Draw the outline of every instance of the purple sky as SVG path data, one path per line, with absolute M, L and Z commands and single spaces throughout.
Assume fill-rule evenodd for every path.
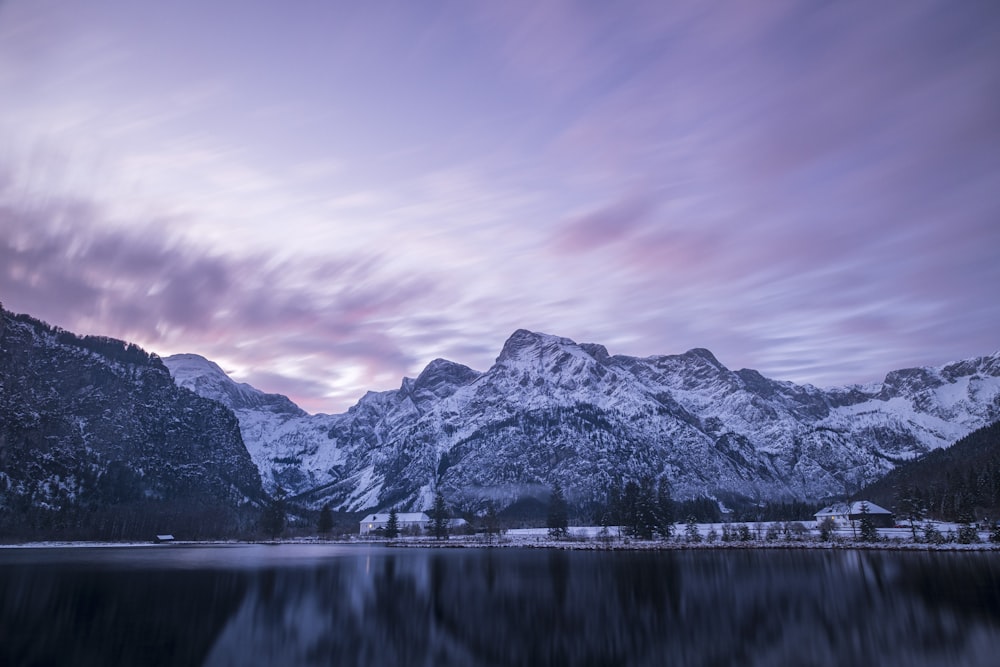
M 486 370 L 512 331 L 526 328 L 608 345 L 610 352 L 646 356 L 708 346 L 728 367 L 753 367 L 772 377 L 825 385 L 880 379 L 887 370 L 992 353 L 1000 346 L 1000 4 L 994 0 L 867 2 L 451 2 L 0 0 L 0 302 L 71 330 L 127 338 L 161 354 L 197 351 L 262 390 L 286 393 L 309 411 L 343 411 L 369 389 L 392 389 L 437 356 Z

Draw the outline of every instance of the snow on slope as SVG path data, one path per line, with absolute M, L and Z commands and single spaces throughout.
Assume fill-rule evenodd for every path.
M 271 491 L 279 485 L 295 491 L 324 483 L 342 459 L 342 452 L 328 446 L 326 416 L 311 417 L 285 396 L 264 393 L 245 383 L 239 384 L 231 380 L 217 364 L 195 354 L 179 354 L 162 359 L 177 384 L 230 407 L 237 416 L 244 441 L 253 461 L 260 471 L 266 488 Z
M 768 379 L 753 370 L 730 371 L 707 350 L 695 349 L 680 355 L 639 358 L 609 355 L 605 347 L 519 329 L 506 342 L 494 365 L 484 374 L 446 360 L 435 360 L 415 379 L 405 378 L 398 390 L 367 394 L 344 415 L 309 415 L 274 409 L 276 399 L 231 381 L 212 363 L 186 355 L 164 359 L 178 381 L 235 409 L 248 447 L 267 485 L 281 484 L 314 505 L 328 500 L 348 510 L 398 505 L 423 510 L 432 488 L 442 488 L 453 502 L 474 508 L 489 500 L 507 503 L 524 494 L 542 493 L 558 479 L 576 502 L 600 501 L 609 485 L 644 476 L 668 478 L 677 496 L 712 495 L 721 498 L 817 498 L 850 490 L 887 472 L 898 462 L 951 442 L 1000 416 L 1000 354 L 929 368 L 894 371 L 881 383 L 823 390 Z
M 176 384 L 194 391 L 203 397 L 218 401 L 233 409 L 254 410 L 289 416 L 302 416 L 306 413 L 285 396 L 277 394 L 267 394 L 245 383 L 234 383 L 218 365 L 196 354 L 177 354 L 163 360 L 169 369 Z

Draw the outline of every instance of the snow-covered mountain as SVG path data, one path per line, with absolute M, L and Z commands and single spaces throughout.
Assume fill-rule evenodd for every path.
M 164 359 L 179 383 L 231 407 L 238 416 L 245 443 L 267 486 L 280 484 L 304 501 L 355 510 L 393 505 L 420 510 L 429 506 L 432 490 L 440 487 L 454 504 L 475 509 L 488 499 L 507 504 L 524 495 L 542 495 L 558 479 L 576 504 L 602 501 L 608 488 L 630 478 L 666 478 L 676 497 L 712 496 L 722 499 L 815 499 L 852 490 L 883 475 L 897 463 L 951 443 L 972 430 L 1000 418 L 1000 353 L 938 367 L 893 371 L 880 383 L 825 389 L 768 379 L 753 370 L 729 371 L 708 350 L 694 349 L 679 355 L 639 358 L 609 354 L 604 347 L 519 329 L 508 339 L 494 365 L 484 373 L 441 359 L 433 361 L 416 379 L 405 378 L 398 390 L 367 394 L 343 415 L 307 415 L 279 398 L 230 381 L 215 364 L 190 354 Z
M 240 427 L 230 409 L 178 387 L 158 357 L 120 340 L 90 336 L 80 337 L 24 315 L 15 315 L 0 308 L 0 532 L 21 535 L 81 535 L 93 538 L 148 537 L 168 529 L 186 537 L 231 534 L 256 517 L 247 504 L 263 496 L 259 473 L 242 442 Z
M 302 416 L 306 413 L 285 396 L 278 394 L 267 394 L 245 383 L 236 383 L 216 364 L 196 354 L 180 354 L 170 357 L 170 372 L 176 384 L 193 391 L 203 397 L 218 401 L 233 409 L 258 411 L 277 415 Z

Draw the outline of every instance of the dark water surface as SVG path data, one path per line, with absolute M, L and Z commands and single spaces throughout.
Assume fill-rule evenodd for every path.
M 377 546 L 292 545 L 100 548 L 0 549 L 0 665 L 652 665 L 1000 665 L 1000 558 L 994 553 L 932 553 L 797 551 L 574 552 L 506 549 L 394 549 Z

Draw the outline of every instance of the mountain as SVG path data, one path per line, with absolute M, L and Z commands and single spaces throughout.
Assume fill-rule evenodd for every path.
M 234 410 L 246 410 L 297 417 L 306 415 L 305 411 L 298 407 L 288 398 L 279 394 L 267 394 L 245 383 L 238 384 L 232 381 L 218 365 L 196 354 L 181 354 L 170 357 L 170 373 L 176 384 L 192 391 L 203 397 L 220 402 Z
M 454 505 L 477 510 L 490 500 L 505 506 L 523 497 L 546 497 L 551 484 L 558 480 L 576 506 L 602 502 L 609 486 L 646 476 L 668 480 L 676 498 L 710 496 L 724 501 L 816 499 L 855 491 L 902 462 L 946 445 L 1000 416 L 1000 353 L 934 368 L 907 369 L 889 373 L 883 382 L 829 389 L 772 380 L 753 370 L 730 371 L 704 348 L 682 354 L 641 358 L 609 354 L 605 347 L 519 329 L 507 340 L 493 366 L 484 373 L 441 359 L 433 361 L 416 379 L 405 378 L 398 390 L 368 393 L 343 415 L 307 415 L 246 406 L 232 399 L 235 383 L 219 375 L 215 365 L 202 359 L 194 369 L 190 355 L 163 360 L 182 384 L 223 402 L 236 412 L 248 448 L 268 488 L 280 484 L 301 500 L 316 505 L 328 501 L 343 509 L 357 510 L 395 505 L 408 509 L 429 508 L 434 488 L 440 488 Z M 200 386 L 199 376 L 212 376 Z
M 100 538 L 150 537 L 157 532 L 174 532 L 183 537 L 235 533 L 248 518 L 247 502 L 263 497 L 259 473 L 245 449 L 237 420 L 229 408 L 177 386 L 159 358 L 120 340 L 92 336 L 80 337 L 24 315 L 15 315 L 0 308 L 0 529 L 6 533 L 75 535 Z

